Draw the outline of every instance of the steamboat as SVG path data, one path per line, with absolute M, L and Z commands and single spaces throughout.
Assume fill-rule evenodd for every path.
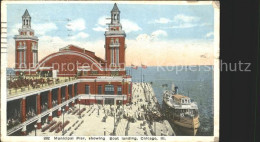
M 200 125 L 199 118 L 197 103 L 192 101 L 189 97 L 182 95 L 178 93 L 178 88 L 173 85 L 172 90 L 165 90 L 163 94 L 163 101 L 162 106 L 164 114 L 164 115 L 169 121 L 174 128 L 179 131 L 179 135 L 186 135 L 195 136 Z

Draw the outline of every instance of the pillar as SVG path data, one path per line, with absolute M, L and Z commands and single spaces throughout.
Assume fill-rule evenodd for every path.
M 74 105 L 75 100 L 73 100 L 71 104 L 72 108 Z
M 52 107 L 52 93 L 51 89 L 48 93 L 48 109 L 51 109 Z
M 72 96 L 71 94 L 72 98 L 75 96 L 75 88 L 73 83 L 72 85 Z
M 58 108 L 57 115 L 58 116 L 62 115 L 61 114 L 61 108 Z
M 61 104 L 61 88 L 58 88 L 58 96 L 57 97 L 58 105 Z M 58 118 L 61 114 L 61 108 L 59 108 L 57 112 L 57 113 Z
M 67 103 L 65 109 L 67 112 L 69 109 L 69 105 Z
M 27 134 L 26 131 L 26 126 L 27 125 L 23 126 L 21 133 L 21 135 L 25 136 Z
M 61 88 L 58 88 L 57 99 L 58 105 L 61 104 Z
M 67 101 L 69 99 L 68 90 L 68 86 L 65 86 L 65 100 Z
M 48 117 L 48 121 L 52 121 L 52 113 L 51 111 Z
M 41 129 L 42 127 L 41 120 L 41 116 L 39 119 L 38 117 L 37 125 L 37 129 Z
M 40 94 L 39 94 L 35 97 L 37 97 L 37 103 L 36 101 L 37 107 L 37 115 L 41 114 L 41 103 Z
M 26 120 L 26 98 L 22 98 L 21 103 L 21 123 L 25 122 Z M 26 132 L 26 128 L 25 126 L 25 130 Z

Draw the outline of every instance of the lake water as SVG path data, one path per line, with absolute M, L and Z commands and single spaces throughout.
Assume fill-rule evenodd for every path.
M 214 128 L 213 117 L 214 112 L 213 109 L 213 85 L 214 81 L 213 76 L 213 70 L 212 66 L 188 66 L 186 67 L 177 66 L 173 67 L 149 67 L 145 69 L 138 68 L 137 70 L 133 69 L 127 68 L 128 72 L 132 72 L 133 82 L 140 82 L 141 72 L 144 74 L 144 82 L 152 82 L 152 86 L 154 90 L 156 96 L 161 105 L 163 97 L 163 89 L 172 89 L 172 83 L 179 88 L 179 93 L 189 97 L 195 101 L 198 105 L 200 117 L 200 121 L 201 125 L 197 133 L 197 136 L 213 136 L 213 126 Z M 164 84 L 168 84 L 168 88 L 163 88 L 162 85 Z

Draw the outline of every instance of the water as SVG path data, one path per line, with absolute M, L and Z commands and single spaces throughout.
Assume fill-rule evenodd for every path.
M 189 67 L 183 67 L 183 71 L 177 71 L 177 68 L 178 67 L 168 68 L 171 71 L 167 71 L 167 68 L 149 67 L 145 69 L 138 68 L 137 70 L 133 69 L 127 68 L 128 72 L 132 72 L 133 82 L 140 82 L 141 72 L 144 74 L 144 82 L 152 82 L 152 86 L 154 90 L 156 96 L 159 102 L 162 103 L 163 95 L 163 90 L 172 88 L 172 83 L 179 88 L 179 93 L 189 97 L 195 101 L 198 105 L 200 117 L 200 121 L 201 125 L 197 133 L 197 136 L 213 136 L 213 113 L 214 115 L 213 104 L 214 100 L 213 99 L 213 75 L 212 66 L 191 66 Z M 163 83 L 168 85 L 167 89 L 162 87 Z

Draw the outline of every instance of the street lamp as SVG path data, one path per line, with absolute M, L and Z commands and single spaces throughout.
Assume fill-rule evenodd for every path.
M 80 98 L 78 102 L 79 102 L 79 118 L 81 118 L 80 109 Z
M 36 137 L 36 132 L 37 126 L 36 124 L 34 125 L 35 129 L 35 135 Z
M 63 107 L 62 111 L 63 115 L 63 123 L 62 130 L 63 128 L 62 132 L 62 135 L 64 135 L 64 116 L 65 112 Z

